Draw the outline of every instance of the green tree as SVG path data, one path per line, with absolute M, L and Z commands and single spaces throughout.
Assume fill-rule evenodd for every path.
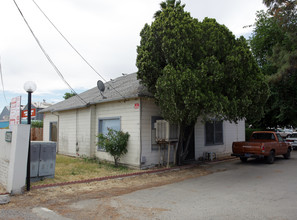
M 71 97 L 76 95 L 76 93 L 72 92 L 70 93 L 66 92 L 63 97 L 65 100 Z
M 297 111 L 295 108 L 297 101 L 297 92 L 296 88 L 297 76 L 297 39 L 293 40 L 293 30 L 287 28 L 276 16 L 273 16 L 268 12 L 261 11 L 257 13 L 257 18 L 254 31 L 250 40 L 252 51 L 261 68 L 262 72 L 267 76 L 269 83 L 271 94 L 265 106 L 265 115 L 259 123 L 250 122 L 262 128 L 281 126 L 297 126 Z M 295 38 L 297 36 L 295 31 Z
M 293 73 L 296 72 L 297 66 L 297 0 L 262 0 L 268 8 L 267 14 L 271 15 L 271 19 L 278 26 L 277 29 L 279 29 L 283 32 L 282 36 L 285 36 L 285 39 L 277 39 L 276 43 L 272 47 L 272 54 L 269 59 L 276 64 L 277 70 L 272 79 L 272 80 L 276 81 L 281 78 Z M 271 24 L 268 26 L 272 28 Z M 275 27 L 275 25 L 272 26 Z
M 215 19 L 206 18 L 202 23 L 191 17 L 189 13 L 184 11 L 184 7 L 179 1 L 175 4 L 168 0 L 161 4 L 161 8 L 151 25 L 146 24 L 141 32 L 141 42 L 137 49 L 138 54 L 137 59 L 138 77 L 154 96 L 157 103 L 160 107 L 162 116 L 170 122 L 178 124 L 180 129 L 179 141 L 176 159 L 180 165 L 187 155 L 190 137 L 194 130 L 194 125 L 200 115 L 205 121 L 214 117 L 227 120 L 234 121 L 247 117 L 256 118 L 263 114 L 263 106 L 268 96 L 268 87 L 251 52 L 244 38 L 236 39 L 234 35 L 223 25 L 218 24 Z
M 36 120 L 32 120 L 31 124 L 32 128 L 43 128 L 43 121 Z
M 297 19 L 297 1 L 295 0 L 263 0 L 263 2 L 268 8 L 268 12 L 279 22 L 282 27 L 282 28 L 286 29 L 290 31 L 296 31 Z
M 99 139 L 97 145 L 101 147 L 112 156 L 114 157 L 115 166 L 118 166 L 118 162 L 121 156 L 122 156 L 128 152 L 127 147 L 129 136 L 130 136 L 128 132 L 124 133 L 123 131 L 119 131 L 112 129 L 108 129 L 108 133 L 105 135 L 101 133 L 97 136 Z

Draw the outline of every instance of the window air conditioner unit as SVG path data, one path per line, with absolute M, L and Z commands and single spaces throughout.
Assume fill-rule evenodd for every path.
M 155 124 L 156 132 L 156 142 L 162 142 L 177 141 L 178 139 L 178 126 L 170 123 L 164 120 L 157 120 Z

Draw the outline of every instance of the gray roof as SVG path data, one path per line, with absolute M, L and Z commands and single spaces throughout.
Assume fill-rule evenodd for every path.
M 94 104 L 113 101 L 120 100 L 128 99 L 138 97 L 145 97 L 143 96 L 153 97 L 147 90 L 145 86 L 143 86 L 137 78 L 137 73 L 125 75 L 105 83 L 105 90 L 101 96 L 99 89 L 95 87 L 79 94 L 79 96 L 74 96 L 70 98 L 53 105 L 38 112 L 52 112 L 69 110 L 74 109 L 83 108 Z M 95 85 L 98 82 L 94 82 Z

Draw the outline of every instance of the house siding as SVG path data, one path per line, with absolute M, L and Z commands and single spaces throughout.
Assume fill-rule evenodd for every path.
M 132 166 L 139 167 L 140 165 L 140 104 L 140 98 L 130 100 L 113 102 L 98 104 L 96 107 L 96 115 L 95 113 L 96 126 L 94 135 L 96 136 L 99 132 L 99 127 L 98 125 L 99 119 L 109 118 L 113 118 L 120 117 L 121 129 L 124 132 L 128 132 L 130 135 L 128 143 L 128 153 L 120 158 L 120 163 L 126 164 Z M 96 156 L 100 159 L 108 160 L 109 161 L 113 161 L 113 158 L 107 153 L 103 151 L 97 151 L 97 147 L 94 143 L 93 147 L 96 151 Z
M 205 124 L 201 122 L 201 118 L 199 118 L 195 126 L 195 159 L 198 159 L 202 157 L 204 152 L 212 152 L 216 153 L 216 156 L 219 157 L 230 155 L 232 151 L 232 143 L 235 141 L 244 141 L 245 139 L 245 121 L 243 120 L 237 122 L 239 123 L 231 123 L 227 121 L 223 121 L 223 144 L 221 145 L 206 145 L 205 142 Z
M 51 122 L 58 121 L 58 152 L 62 154 L 74 156 L 86 156 L 90 157 L 95 156 L 102 160 L 115 161 L 109 154 L 103 151 L 97 150 L 97 135 L 99 131 L 99 119 L 114 118 L 120 118 L 121 130 L 130 134 L 128 145 L 128 153 L 120 158 L 120 163 L 139 168 L 146 168 L 154 166 L 160 162 L 167 162 L 167 146 L 161 150 L 161 155 L 158 149 L 152 149 L 152 137 L 151 132 L 152 116 L 160 116 L 160 109 L 155 103 L 153 99 L 147 98 L 137 98 L 129 100 L 109 102 L 92 105 L 87 108 L 58 112 L 54 114 L 50 113 L 46 113 L 44 119 L 44 140 L 48 142 L 50 133 L 49 128 Z M 195 160 L 200 159 L 204 152 L 215 152 L 218 157 L 231 154 L 233 141 L 244 141 L 245 137 L 245 122 L 240 120 L 237 124 L 226 121 L 223 122 L 223 144 L 219 145 L 205 145 L 205 126 L 199 117 L 195 126 Z M 170 162 L 174 162 L 174 149 L 171 145 L 170 152 Z
M 50 123 L 53 122 L 58 122 L 58 116 L 50 113 L 45 113 L 43 117 L 43 125 L 44 123 L 43 130 L 43 141 L 50 141 Z
M 77 135 L 76 122 L 76 110 L 74 111 L 70 111 L 60 112 L 59 115 L 59 153 L 67 155 L 75 156 L 76 154 L 76 133 Z
M 161 156 L 160 154 L 158 150 L 152 150 L 151 124 L 152 116 L 161 116 L 160 112 L 160 108 L 156 105 L 153 99 L 143 98 L 142 101 L 142 105 L 141 126 L 141 137 L 142 153 L 141 155 L 143 159 L 143 162 L 141 166 L 143 168 L 151 167 L 154 166 L 160 162 L 162 156 L 162 161 L 167 161 L 167 147 L 161 151 Z M 170 162 L 171 161 L 173 161 L 174 155 L 173 147 L 171 146 Z
M 90 114 L 91 113 L 90 108 L 86 108 L 84 109 L 80 109 L 76 111 L 76 152 L 78 156 L 84 156 L 91 157 L 90 152 L 91 138 Z

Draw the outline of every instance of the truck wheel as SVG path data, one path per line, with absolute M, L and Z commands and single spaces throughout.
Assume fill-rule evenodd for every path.
M 268 164 L 273 164 L 274 163 L 275 155 L 274 151 L 270 151 L 270 153 L 266 160 Z
M 285 159 L 289 159 L 290 157 L 291 150 L 289 149 L 288 149 L 286 154 L 283 155 Z
M 245 157 L 240 157 L 240 160 L 243 162 L 247 162 L 247 159 L 249 158 Z

